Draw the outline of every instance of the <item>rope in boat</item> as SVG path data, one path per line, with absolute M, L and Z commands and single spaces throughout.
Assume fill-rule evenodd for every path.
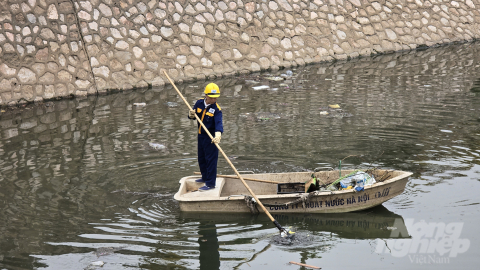
M 314 191 L 313 192 L 301 194 L 299 198 L 293 201 L 282 204 L 271 204 L 263 203 L 264 206 L 269 207 L 286 207 L 294 204 L 301 203 L 303 208 L 306 208 L 306 203 L 310 201 L 311 197 L 313 197 L 319 195 L 322 191 Z M 256 203 L 254 199 L 250 196 L 244 194 L 244 198 L 248 206 L 253 214 L 254 214 L 258 213 L 258 209 L 256 207 Z M 324 192 L 332 192 L 330 191 L 323 191 Z
M 313 192 L 301 194 L 299 198 L 293 201 L 282 204 L 268 204 L 264 203 L 263 202 L 264 206 L 273 207 L 285 207 L 295 204 L 302 202 L 301 203 L 303 208 L 307 207 L 304 205 L 313 197 L 319 194 L 319 192 L 315 191 L 313 191 Z

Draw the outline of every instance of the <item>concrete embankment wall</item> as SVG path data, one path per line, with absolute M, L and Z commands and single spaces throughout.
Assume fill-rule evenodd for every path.
M 217 1 L 199 0 L 124 0 L 120 1 L 108 0 L 0 0 L 0 106 L 73 95 L 78 96 L 118 89 L 164 85 L 167 80 L 162 73 L 165 69 L 176 82 L 293 66 L 316 62 L 370 55 L 458 41 L 471 40 L 480 38 L 480 0 L 449 1 L 391 0 L 230 0 Z

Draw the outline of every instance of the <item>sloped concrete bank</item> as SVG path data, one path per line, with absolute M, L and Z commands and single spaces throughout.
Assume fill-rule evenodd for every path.
M 106 0 L 2 0 L 0 9 L 0 105 L 10 105 L 67 96 L 81 96 L 110 90 L 165 85 L 164 69 L 177 82 L 300 65 L 417 48 L 423 46 L 473 40 L 480 37 L 480 0 L 449 1 L 445 0 L 310 0 L 231 0 L 216 1 L 200 0 L 152 1 L 124 0 L 120 1 Z

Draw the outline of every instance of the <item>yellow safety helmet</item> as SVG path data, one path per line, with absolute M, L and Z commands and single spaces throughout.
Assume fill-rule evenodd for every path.
M 214 83 L 209 83 L 205 88 L 205 89 L 204 93 L 210 97 L 214 98 L 218 98 L 220 95 L 220 91 L 218 85 L 217 85 Z

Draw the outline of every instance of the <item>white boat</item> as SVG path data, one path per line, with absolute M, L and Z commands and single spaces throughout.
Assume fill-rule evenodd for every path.
M 304 183 L 311 179 L 312 172 L 267 173 L 261 174 L 249 174 L 247 179 L 256 179 L 265 181 L 261 182 L 245 179 L 248 185 L 270 213 L 280 212 L 293 213 L 337 213 L 357 211 L 367 209 L 379 205 L 403 192 L 411 172 L 375 169 L 365 171 L 375 178 L 377 182 L 369 186 L 365 186 L 363 191 L 358 192 L 353 189 L 347 189 L 334 191 L 326 190 L 319 190 L 308 193 L 299 193 L 279 194 L 279 184 L 288 183 Z M 237 176 L 233 175 L 229 176 L 217 177 L 215 189 L 204 192 L 197 191 L 203 184 L 194 181 L 200 177 L 197 175 L 184 177 L 179 181 L 180 185 L 179 191 L 173 196 L 179 203 L 181 211 L 190 212 L 252 212 L 252 207 L 247 206 L 247 201 L 251 200 L 250 194 Z M 313 173 L 320 183 L 327 185 L 340 178 L 340 171 L 322 171 Z M 354 172 L 354 170 L 342 170 L 341 175 L 347 175 Z M 261 206 L 257 209 L 262 212 Z

